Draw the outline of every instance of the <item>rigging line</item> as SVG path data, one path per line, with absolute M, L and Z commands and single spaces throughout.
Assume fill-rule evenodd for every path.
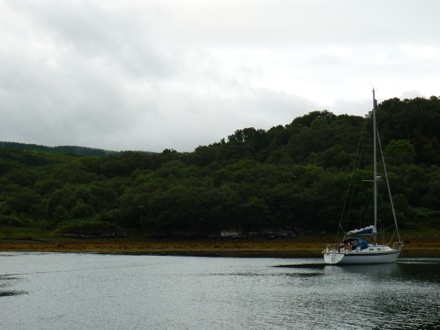
M 385 237 L 385 232 L 389 230 L 390 229 L 394 228 L 394 229 L 396 228 L 392 225 L 391 225 L 387 227 L 383 229 L 382 228 L 383 237 Z M 396 230 L 394 230 L 389 240 L 388 245 L 390 245 L 393 241 L 394 237 L 396 234 Z M 383 241 L 385 241 L 384 238 Z
M 354 190 L 353 185 L 354 176 L 355 170 L 359 165 L 360 153 L 361 147 L 365 138 L 366 124 L 368 120 L 364 120 L 359 139 L 357 147 L 356 154 L 354 161 L 352 165 L 351 174 L 349 178 L 349 181 L 341 213 L 339 223 L 339 227 L 345 235 L 345 231 L 342 225 L 343 219 L 346 214 L 346 222 L 348 222 L 348 213 L 347 209 L 349 210 L 353 201 L 353 194 L 352 190 Z M 348 200 L 349 198 L 350 196 L 350 200 Z M 347 204 L 349 204 L 348 206 L 347 208 Z
M 397 235 L 398 240 L 400 243 L 400 234 L 399 234 L 397 221 L 392 195 L 387 172 L 385 162 L 382 146 L 380 140 L 381 139 L 378 139 L 379 143 L 379 147 L 381 155 L 384 172 L 386 181 L 389 198 L 391 206 L 392 213 Z M 377 134 L 379 137 L 379 132 L 377 128 Z

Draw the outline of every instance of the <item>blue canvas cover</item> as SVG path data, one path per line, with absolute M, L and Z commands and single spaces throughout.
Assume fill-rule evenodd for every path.
M 344 245 L 348 243 L 352 246 L 353 249 L 360 247 L 361 250 L 368 248 L 368 246 L 369 246 L 367 241 L 359 238 L 355 238 L 351 237 L 353 238 L 348 238 L 343 241 L 343 243 Z
M 355 229 L 348 232 L 347 234 L 350 235 L 356 234 L 357 235 L 362 235 L 371 236 L 376 234 L 377 233 L 376 228 L 372 225 L 367 227 L 359 229 Z
M 360 248 L 362 250 L 368 248 L 368 242 L 364 240 L 360 239 L 359 238 Z

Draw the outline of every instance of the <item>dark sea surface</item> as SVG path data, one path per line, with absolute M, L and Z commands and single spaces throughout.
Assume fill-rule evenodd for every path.
M 360 266 L 325 266 L 321 258 L 311 259 L 236 258 L 157 256 L 138 256 L 52 253 L 0 253 L 0 329 L 21 329 L 440 329 L 440 258 L 400 258 L 397 264 Z

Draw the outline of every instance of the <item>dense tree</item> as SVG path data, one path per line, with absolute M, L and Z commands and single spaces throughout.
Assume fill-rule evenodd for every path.
M 275 231 L 279 229 L 290 232 L 335 229 L 339 221 L 355 220 L 357 224 L 369 224 L 372 210 L 371 199 L 372 185 L 364 180 L 371 180 L 372 161 L 371 156 L 372 129 L 370 117 L 335 115 L 325 110 L 315 111 L 294 119 L 289 125 L 273 127 L 267 131 L 250 127 L 237 130 L 227 138 L 207 146 L 198 146 L 193 153 L 180 153 L 169 148 L 159 153 L 136 152 L 101 153 L 85 148 L 70 147 L 57 150 L 41 146 L 4 143 L 0 145 L 0 223 L 5 226 L 49 226 L 63 233 L 85 226 L 97 232 L 116 226 L 148 235 L 217 235 L 224 230 L 252 233 Z M 403 226 L 411 227 L 425 225 L 440 227 L 440 212 L 437 194 L 440 189 L 440 101 L 437 97 L 400 100 L 396 98 L 384 101 L 378 108 L 378 124 L 398 215 Z M 385 200 L 388 196 L 385 185 L 379 184 L 379 198 Z M 391 218 L 391 213 L 386 209 L 380 219 L 385 223 Z

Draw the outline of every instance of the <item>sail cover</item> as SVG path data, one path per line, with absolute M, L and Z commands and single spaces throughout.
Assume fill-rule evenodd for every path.
M 350 235 L 356 234 L 357 235 L 362 235 L 371 236 L 376 234 L 377 233 L 376 228 L 372 225 L 370 226 L 359 229 L 355 229 L 348 232 L 347 234 Z

